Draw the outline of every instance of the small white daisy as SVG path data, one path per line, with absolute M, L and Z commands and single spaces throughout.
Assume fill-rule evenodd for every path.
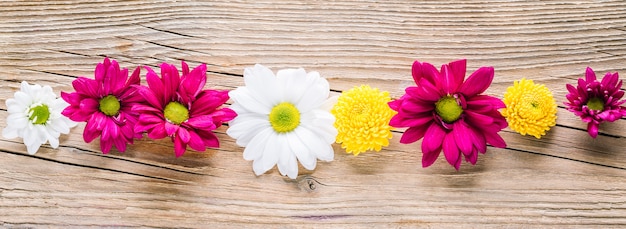
M 228 94 L 235 101 L 230 107 L 239 115 L 229 123 L 228 135 L 236 139 L 239 146 L 246 147 L 243 154 L 244 159 L 253 161 L 253 169 L 256 175 L 260 175 L 277 165 L 280 173 L 292 179 L 296 178 L 298 174 L 298 160 L 307 170 L 314 170 L 318 159 L 325 161 L 332 161 L 334 157 L 334 152 L 331 145 L 335 140 L 337 131 L 333 125 L 335 118 L 329 111 L 321 108 L 328 98 L 329 94 L 329 83 L 316 72 L 306 72 L 303 68 L 279 70 L 275 75 L 271 70 L 258 64 L 251 68 L 246 68 L 244 72 L 245 87 L 239 87 Z
M 61 133 L 68 134 L 71 128 L 77 124 L 61 114 L 63 110 L 68 104 L 54 94 L 50 86 L 30 85 L 24 81 L 21 84 L 21 90 L 16 92 L 13 98 L 6 100 L 6 105 L 8 110 L 7 125 L 2 132 L 4 138 L 11 139 L 19 137 L 22 138 L 29 154 L 35 154 L 43 143 L 49 142 L 53 149 L 59 147 L 59 137 Z

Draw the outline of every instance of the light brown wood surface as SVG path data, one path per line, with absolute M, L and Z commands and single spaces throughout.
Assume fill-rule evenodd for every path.
M 52 86 L 55 92 L 72 91 L 71 82 L 78 76 L 92 77 L 95 65 L 107 56 L 118 60 L 122 67 L 133 68 L 138 65 L 155 66 L 165 61 L 179 65 L 185 59 L 192 67 L 202 62 L 209 65 L 208 88 L 231 89 L 243 85 L 242 70 L 259 62 L 273 69 L 299 67 L 318 72 L 329 81 L 334 93 L 362 84 L 368 84 L 390 92 L 393 97 L 401 96 L 405 87 L 412 85 L 411 64 L 416 59 L 439 65 L 461 58 L 468 58 L 468 73 L 482 66 L 495 66 L 496 72 L 494 83 L 487 93 L 501 98 L 506 88 L 523 77 L 545 84 L 552 90 L 559 106 L 557 125 L 542 139 L 520 135 L 506 128 L 501 134 L 509 145 L 505 150 L 489 147 L 486 155 L 480 155 L 476 167 L 464 162 L 457 173 L 442 157 L 430 168 L 421 168 L 420 141 L 409 145 L 398 144 L 402 131 L 395 132 L 390 146 L 379 152 L 368 152 L 355 157 L 334 144 L 335 161 L 318 163 L 316 171 L 301 170 L 296 181 L 281 176 L 275 168 L 257 178 L 252 171 L 252 163 L 242 158 L 243 149 L 225 134 L 226 126 L 217 130 L 222 146 L 202 152 L 188 151 L 182 158 L 175 158 L 170 140 L 139 140 L 124 153 L 101 154 L 98 140 L 89 145 L 82 141 L 83 122 L 62 138 L 58 150 L 45 145 L 33 156 L 28 155 L 20 139 L 0 139 L 0 227 L 182 227 L 189 228 L 244 227 L 258 228 L 273 227 L 394 228 L 575 227 L 626 228 L 626 119 L 602 125 L 597 140 L 589 137 L 584 123 L 563 108 L 567 83 L 575 83 L 589 65 L 600 75 L 615 70 L 626 76 L 626 2 L 621 0 L 503 1 L 496 0 L 462 1 L 371 1 L 357 0 L 335 1 L 227 1 L 128 1 L 109 1 L 0 1 L 0 128 L 6 126 L 6 99 L 11 98 L 22 80 Z

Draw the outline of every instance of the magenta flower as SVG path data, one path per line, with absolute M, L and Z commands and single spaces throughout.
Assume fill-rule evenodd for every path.
M 477 162 L 478 153 L 486 153 L 486 143 L 501 148 L 507 147 L 505 142 L 497 133 L 507 126 L 507 122 L 497 109 L 506 107 L 504 103 L 498 98 L 481 94 L 488 88 L 494 77 L 494 67 L 482 67 L 470 75 L 468 79 L 464 81 L 466 70 L 466 60 L 458 60 L 442 66 L 440 72 L 432 64 L 415 61 L 412 68 L 412 73 L 416 86 L 406 88 L 406 94 L 399 99 L 389 103 L 390 107 L 399 112 L 390 121 L 390 125 L 396 127 L 409 127 L 402 136 L 400 142 L 406 144 L 411 143 L 423 138 L 421 149 L 423 153 L 422 162 L 423 168 L 434 164 L 442 149 L 447 161 L 458 170 L 461 163 L 461 155 L 473 165 Z
M 131 110 L 133 106 L 142 102 L 143 100 L 132 85 L 139 85 L 140 81 L 140 68 L 136 68 L 130 78 L 128 76 L 128 68 L 121 69 L 115 60 L 111 61 L 106 57 L 103 63 L 99 63 L 96 67 L 95 72 L 95 80 L 84 77 L 79 77 L 71 83 L 76 92 L 71 93 L 61 92 L 61 97 L 70 105 L 63 110 L 62 114 L 74 121 L 79 122 L 87 122 L 83 134 L 84 141 L 88 143 L 100 136 L 101 149 L 104 154 L 108 153 L 114 144 L 120 152 L 124 152 L 128 143 L 132 144 L 134 138 L 140 138 L 142 135 L 134 133 L 134 126 L 137 121 L 138 115 Z
M 135 106 L 133 110 L 140 113 L 140 119 L 135 128 L 135 132 L 140 133 L 146 131 L 151 139 L 160 139 L 169 136 L 174 143 L 176 157 L 180 157 L 185 153 L 187 145 L 198 151 L 203 151 L 208 147 L 219 147 L 218 137 L 211 131 L 221 126 L 225 122 L 232 120 L 237 115 L 234 111 L 228 108 L 217 109 L 229 99 L 228 91 L 202 90 L 206 83 L 206 65 L 202 64 L 190 72 L 187 64 L 183 60 L 182 65 L 183 74 L 181 78 L 176 66 L 165 63 L 161 64 L 161 79 L 150 67 L 145 67 L 148 72 L 146 76 L 148 86 L 138 86 L 139 93 L 146 100 L 147 104 Z
M 617 72 L 612 74 L 609 72 L 605 75 L 601 82 L 598 81 L 596 75 L 592 69 L 587 66 L 585 79 L 579 78 L 577 87 L 567 84 L 566 86 L 569 92 L 566 96 L 569 102 L 564 103 L 569 111 L 580 117 L 584 122 L 588 123 L 587 130 L 591 137 L 596 138 L 598 134 L 598 128 L 600 123 L 605 122 L 612 122 L 626 116 L 626 107 L 621 106 L 626 100 L 620 100 L 623 96 L 625 92 L 620 90 L 623 82 L 620 80 Z

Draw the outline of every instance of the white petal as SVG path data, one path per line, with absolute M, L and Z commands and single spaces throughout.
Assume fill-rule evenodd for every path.
M 297 107 L 301 113 L 307 112 L 313 109 L 319 108 L 328 98 L 330 92 L 329 89 L 329 84 L 327 80 L 319 76 L 319 73 L 315 72 L 311 72 L 307 74 L 307 82 L 309 86 L 303 94 L 299 102 L 298 100 Z
M 279 144 L 278 138 L 280 137 L 275 132 L 271 131 L 269 134 L 269 137 L 265 145 L 265 149 L 263 150 L 263 154 L 260 160 L 261 162 L 260 166 L 262 167 L 258 168 L 264 172 L 265 172 L 274 167 L 277 163 L 280 155 Z
M 51 146 L 51 147 L 55 149 L 58 148 L 59 144 L 59 140 L 58 137 L 48 136 L 48 139 L 47 139 Z
M 317 159 L 315 155 L 311 152 L 309 150 L 293 131 L 287 134 L 286 133 L 287 141 L 291 150 L 303 166 L 306 170 L 314 170 L 316 166 Z
M 325 143 L 330 144 L 334 143 L 336 139 L 338 132 L 336 128 L 334 127 L 335 117 L 329 112 L 317 109 L 302 115 L 302 126 L 314 132 L 315 134 L 323 139 Z
M 60 118 L 50 120 L 49 126 L 57 132 L 65 134 L 68 134 L 70 130 L 69 126 L 66 123 L 63 119 L 63 117 L 58 117 Z
M 38 94 L 35 98 L 38 101 L 47 104 L 49 104 L 57 98 L 52 89 L 49 85 L 45 85 Z
M 18 133 L 18 129 L 14 128 L 10 126 L 8 126 L 4 128 L 2 132 L 3 137 L 7 139 L 11 139 L 19 137 Z
M 30 155 L 34 155 L 38 150 L 42 144 L 38 142 L 34 142 L 30 144 L 26 144 L 27 150 Z
M 282 135 L 276 139 L 278 141 L 274 144 L 278 147 L 276 149 L 279 157 L 278 160 L 277 166 L 280 173 L 282 176 L 292 173 L 289 163 L 290 163 L 290 158 L 295 156 L 290 150 L 287 140 L 288 139 L 284 136 Z M 296 177 L 297 175 L 297 168 L 296 169 Z M 296 166 L 297 167 L 297 163 Z
M 262 158 L 264 149 L 265 149 L 265 145 L 269 143 L 268 141 L 267 141 L 269 137 L 271 132 L 273 132 L 273 130 L 269 128 L 264 130 L 263 130 L 258 134 L 252 138 L 252 139 L 244 150 L 243 154 L 243 158 L 246 160 L 258 160 Z
M 63 100 L 59 98 L 53 100 L 48 104 L 50 112 L 60 114 L 69 104 Z
M 292 179 L 296 179 L 298 174 L 298 166 L 297 162 L 296 157 L 293 153 L 289 152 L 287 154 L 283 154 L 281 158 L 278 164 L 278 168 L 281 175 L 286 175 L 290 178 Z M 287 147 L 286 150 L 290 150 Z
M 314 153 L 318 159 L 327 160 L 325 161 L 331 160 L 335 155 L 329 155 L 328 149 L 330 148 L 330 154 L 335 154 L 331 146 L 323 141 L 320 137 L 315 135 L 312 131 L 304 127 L 300 126 L 294 130 L 294 132 L 305 146 L 308 148 L 310 152 Z
M 232 100 L 247 111 L 262 114 L 269 114 L 271 110 L 276 103 L 268 101 L 264 95 L 254 95 L 245 87 L 241 87 L 229 92 L 229 95 Z
M 17 113 L 19 114 L 12 114 L 7 117 L 7 126 L 12 127 L 18 129 L 18 133 L 20 133 L 19 129 L 23 129 L 27 127 L 28 126 L 30 122 L 27 117 L 26 117 L 22 114 Z
M 257 135 L 263 130 L 271 127 L 271 126 L 267 118 L 265 118 L 261 115 L 252 113 L 248 113 L 244 114 L 240 114 L 235 118 L 235 122 L 231 122 L 229 127 L 226 132 L 229 136 L 237 140 L 236 143 L 240 146 L 245 147 L 251 141 L 253 137 Z
M 14 94 L 14 97 L 17 103 L 22 107 L 26 108 L 33 104 L 33 98 L 29 95 L 23 92 L 19 91 Z
M 321 146 L 320 146 L 319 150 L 316 152 L 317 158 L 323 161 L 332 161 L 334 158 L 334 150 L 330 144 L 325 144 Z
M 336 96 L 332 96 L 325 101 L 324 102 L 319 108 L 319 109 L 330 112 L 337 102 L 339 97 L 339 95 L 334 95 Z
M 273 103 L 280 100 L 283 88 L 278 87 L 277 79 L 273 72 L 268 68 L 260 64 L 256 64 L 253 68 L 246 68 L 244 71 L 244 80 L 246 87 L 249 91 L 251 95 L 261 97 L 262 100 L 271 101 L 269 102 Z
M 28 108 L 24 106 L 22 106 L 14 99 L 12 97 L 11 99 L 7 99 L 6 104 L 8 113 L 12 114 L 15 113 L 22 113 Z
M 285 69 L 277 71 L 277 78 L 279 83 L 279 87 L 286 89 L 281 97 L 283 101 L 288 101 L 296 105 L 300 100 L 307 87 L 309 86 L 307 83 L 307 74 L 305 70 L 301 68 L 296 69 Z

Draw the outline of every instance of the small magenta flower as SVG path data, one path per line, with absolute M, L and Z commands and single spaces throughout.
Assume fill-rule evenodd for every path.
M 605 122 L 612 122 L 626 116 L 626 107 L 620 105 L 626 103 L 626 100 L 621 100 L 625 92 L 621 88 L 623 81 L 619 80 L 619 76 L 617 72 L 613 73 L 608 72 L 601 81 L 598 81 L 595 72 L 589 67 L 586 68 L 585 79 L 579 78 L 577 87 L 567 84 L 566 86 L 569 92 L 566 97 L 569 101 L 564 103 L 569 111 L 580 117 L 582 121 L 588 123 L 587 131 L 591 137 L 596 138 L 598 133 L 599 124 Z
M 477 163 L 478 152 L 485 154 L 487 142 L 495 147 L 504 148 L 507 144 L 497 133 L 508 125 L 505 119 L 497 110 L 506 106 L 499 98 L 481 94 L 490 86 L 494 76 L 494 67 L 482 67 L 475 71 L 465 81 L 466 65 L 466 60 L 458 60 L 442 66 L 440 72 L 430 63 L 414 61 L 412 70 L 414 81 L 418 85 L 406 88 L 406 94 L 399 99 L 389 103 L 390 108 L 399 112 L 390 121 L 390 125 L 394 127 L 409 127 L 402 136 L 399 142 L 407 144 L 423 138 L 421 148 L 423 153 L 422 162 L 423 167 L 428 167 L 434 163 L 442 150 L 448 163 L 458 170 L 463 156 L 465 160 L 473 164 Z
M 79 122 L 87 122 L 83 134 L 84 141 L 88 143 L 100 136 L 101 151 L 107 155 L 114 144 L 120 152 L 125 152 L 128 143 L 132 144 L 134 138 L 141 138 L 141 134 L 135 134 L 133 129 L 138 117 L 137 113 L 132 111 L 133 106 L 142 102 L 143 100 L 132 85 L 139 85 L 140 81 L 140 68 L 136 68 L 129 79 L 127 68 L 121 69 L 115 60 L 111 61 L 106 57 L 103 62 L 97 65 L 95 71 L 95 79 L 86 78 L 81 76 L 72 82 L 75 92 L 69 93 L 61 92 L 62 99 L 71 104 L 63 110 L 62 114 L 74 121 Z
M 140 114 L 139 121 L 135 127 L 134 132 L 139 133 L 146 131 L 151 139 L 160 139 L 169 136 L 174 143 L 175 154 L 178 158 L 185 153 L 187 145 L 198 151 L 204 151 L 208 147 L 219 147 L 218 137 L 211 131 L 221 126 L 223 122 L 231 121 L 237 114 L 229 108 L 219 108 L 229 99 L 228 91 L 203 90 L 207 79 L 206 72 L 207 68 L 204 63 L 190 71 L 188 66 L 183 60 L 182 65 L 183 74 L 181 78 L 176 66 L 165 63 L 161 64 L 161 78 L 150 67 L 145 67 L 148 72 L 146 76 L 148 86 L 137 86 L 139 94 L 146 100 L 146 104 L 136 105 L 132 110 Z

